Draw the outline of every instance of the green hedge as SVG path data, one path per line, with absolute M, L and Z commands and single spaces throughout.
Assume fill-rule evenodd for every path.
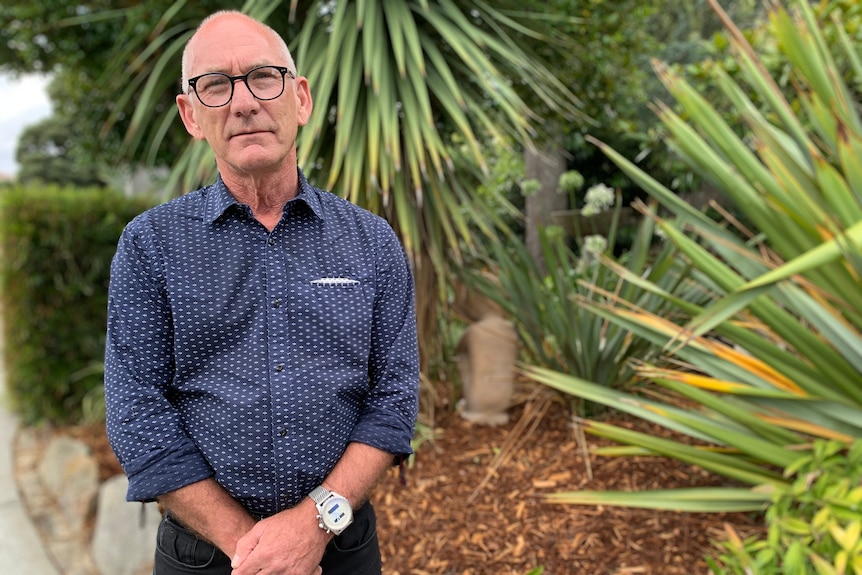
M 103 367 L 109 268 L 122 229 L 130 219 L 155 203 L 154 199 L 141 197 L 128 198 L 116 192 L 94 189 L 78 189 L 43 186 L 16 187 L 0 192 L 0 291 L 7 389 L 11 407 L 27 424 L 36 422 L 69 423 L 81 421 L 88 404 L 99 405 L 103 390 Z

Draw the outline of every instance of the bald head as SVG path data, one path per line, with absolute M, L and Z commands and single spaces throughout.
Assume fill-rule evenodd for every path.
M 188 78 L 194 74 L 207 72 L 193 70 L 197 40 L 202 30 L 216 26 L 229 26 L 233 23 L 244 23 L 259 27 L 261 34 L 270 38 L 277 46 L 287 66 L 294 75 L 296 75 L 295 63 L 283 38 L 273 29 L 267 25 L 258 21 L 239 11 L 224 10 L 213 13 L 203 20 L 185 46 L 182 57 L 182 93 L 188 93 L 189 89 Z

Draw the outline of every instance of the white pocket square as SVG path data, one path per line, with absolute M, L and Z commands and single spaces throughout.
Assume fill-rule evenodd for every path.
M 339 277 L 332 277 L 330 278 L 322 278 L 314 280 L 311 283 L 314 285 L 332 285 L 337 286 L 358 284 L 360 282 L 354 279 Z

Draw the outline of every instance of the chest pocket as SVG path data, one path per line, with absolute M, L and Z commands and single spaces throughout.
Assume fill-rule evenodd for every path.
M 297 331 L 293 339 L 308 350 L 318 353 L 344 353 L 349 351 L 360 354 L 367 353 L 371 335 L 374 300 L 374 288 L 371 278 L 343 277 L 326 277 L 294 282 L 289 287 L 289 308 L 291 323 Z

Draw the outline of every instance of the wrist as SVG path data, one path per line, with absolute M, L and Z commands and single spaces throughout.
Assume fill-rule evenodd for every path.
M 226 528 L 226 531 L 220 535 L 220 541 L 212 542 L 229 557 L 235 556 L 238 541 L 252 530 L 256 522 L 251 516 L 249 516 L 232 523 L 230 527 Z
M 339 536 L 353 521 L 353 509 L 348 499 L 337 492 L 329 489 L 322 484 L 311 491 L 307 498 L 314 502 L 319 528 L 327 533 Z

